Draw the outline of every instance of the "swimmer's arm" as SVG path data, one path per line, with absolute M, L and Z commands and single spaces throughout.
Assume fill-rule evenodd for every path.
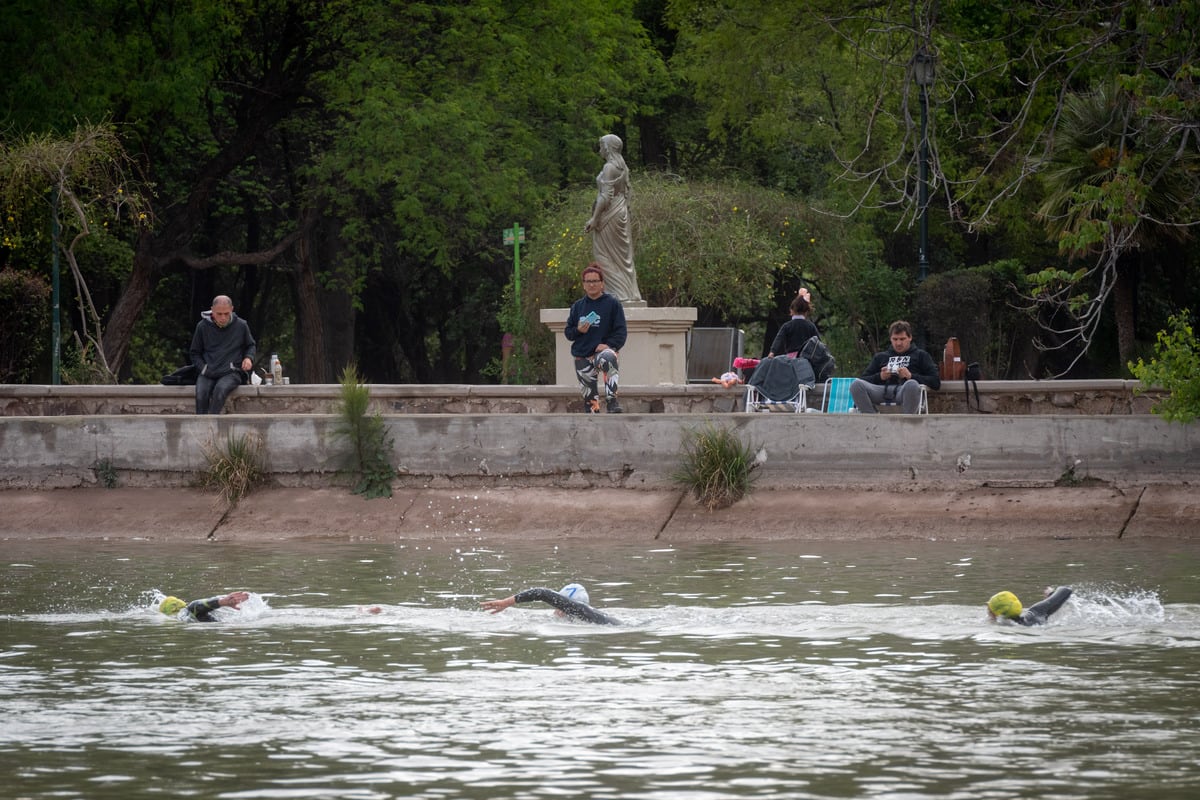
M 584 604 L 565 597 L 553 589 L 538 587 L 524 590 L 510 597 L 499 600 L 485 601 L 481 606 L 495 614 L 517 603 L 535 602 L 539 601 L 544 602 L 572 618 L 598 624 L 617 624 L 616 620 Z
M 1027 609 L 1013 621 L 1026 626 L 1039 625 L 1045 623 L 1049 617 L 1061 608 L 1061 607 L 1072 594 L 1072 589 L 1068 587 L 1059 587 L 1042 600 Z
M 195 620 L 205 622 L 216 621 L 212 614 L 219 607 L 231 607 L 237 609 L 249 596 L 247 592 L 237 591 L 222 596 L 218 596 L 202 600 L 198 600 L 188 604 L 187 609 L 189 615 Z
M 1070 598 L 1073 592 L 1071 587 L 1059 587 L 1042 600 L 1032 606 L 1029 611 L 1044 618 L 1048 617 L 1060 609 L 1065 602 Z
M 564 597 L 556 591 L 546 588 L 539 587 L 524 590 L 504 599 L 485 601 L 481 604 L 485 609 L 498 613 L 518 603 L 523 603 L 539 601 L 544 602 L 566 613 L 571 613 L 571 607 L 583 605 Z
M 202 622 L 212 622 L 216 619 L 211 615 L 221 604 L 221 597 L 208 598 L 208 599 L 192 601 L 187 607 L 187 612 L 190 618 Z
M 498 613 L 518 603 L 543 601 L 557 608 L 561 608 L 557 601 L 561 600 L 571 603 L 555 591 L 545 588 L 535 588 L 524 590 L 507 598 L 485 601 L 480 604 L 484 609 L 494 613 Z
M 537 600 L 547 603 L 567 616 L 571 618 L 597 624 L 617 624 L 616 620 L 586 604 L 570 599 L 551 589 L 543 588 L 536 588 L 523 591 L 515 595 L 516 602 L 527 602 Z

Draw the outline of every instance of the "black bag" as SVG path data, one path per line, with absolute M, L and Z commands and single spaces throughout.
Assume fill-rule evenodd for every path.
M 816 382 L 820 383 L 828 380 L 834 373 L 836 369 L 836 362 L 828 348 L 819 337 L 814 335 L 807 341 L 797 353 L 797 357 L 806 359 L 812 367 Z
M 968 412 L 971 408 L 970 399 L 970 389 L 974 388 L 976 410 L 982 412 L 983 411 L 980 405 L 977 383 L 982 377 L 981 369 L 978 362 L 973 362 L 966 365 L 964 372 L 964 391 Z
M 161 384 L 167 386 L 174 386 L 195 385 L 198 372 L 197 368 L 193 365 L 189 364 L 169 374 L 162 377 Z

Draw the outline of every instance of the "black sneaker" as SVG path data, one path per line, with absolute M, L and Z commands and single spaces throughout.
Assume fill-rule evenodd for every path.
M 589 401 L 585 401 L 584 409 L 584 413 L 591 414 L 600 414 L 600 403 L 599 398 L 594 398 Z
M 607 413 L 614 414 L 618 414 L 623 413 L 623 409 L 615 397 L 612 397 L 607 400 Z

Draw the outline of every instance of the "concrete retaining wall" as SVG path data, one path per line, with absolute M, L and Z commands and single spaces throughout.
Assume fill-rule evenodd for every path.
M 402 474 L 397 484 L 422 485 L 472 482 L 487 485 L 649 488 L 669 487 L 688 430 L 708 425 L 729 426 L 745 442 L 764 451 L 760 485 L 773 488 L 824 486 L 888 488 L 963 488 L 975 486 L 1046 486 L 1063 478 L 1103 480 L 1118 485 L 1200 483 L 1200 425 L 1176 425 L 1152 416 L 849 415 L 721 414 L 589 416 L 576 414 L 512 415 L 423 414 L 385 416 Z M 186 486 L 206 467 L 205 447 L 246 433 L 262 437 L 267 468 L 283 486 L 329 485 L 344 464 L 345 445 L 333 434 L 336 417 L 322 414 L 202 416 L 162 415 L 0 417 L 0 488 L 54 488 L 95 485 L 97 462 L 107 462 L 125 486 Z

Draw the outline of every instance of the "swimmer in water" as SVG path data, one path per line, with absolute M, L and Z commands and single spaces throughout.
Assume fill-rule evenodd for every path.
M 491 600 L 482 602 L 481 606 L 492 613 L 498 613 L 518 603 L 541 601 L 554 607 L 556 615 L 596 624 L 619 625 L 617 620 L 589 606 L 589 596 L 585 588 L 577 583 L 572 583 L 557 591 L 546 588 L 533 588 L 524 590 L 504 599 Z
M 987 603 L 987 610 L 990 621 L 994 622 L 998 619 L 1008 620 L 1020 625 L 1029 626 L 1044 624 L 1050 616 L 1060 608 L 1072 594 L 1072 589 L 1066 586 L 1055 588 L 1051 587 L 1046 590 L 1044 599 L 1025 610 L 1016 595 L 1008 591 L 1002 591 L 992 596 Z
M 212 615 L 218 608 L 225 607 L 236 609 L 250 597 L 246 591 L 236 591 L 226 595 L 188 602 L 173 596 L 169 596 L 163 599 L 159 605 L 158 610 L 165 615 L 187 620 L 202 622 L 214 622 L 218 620 Z

